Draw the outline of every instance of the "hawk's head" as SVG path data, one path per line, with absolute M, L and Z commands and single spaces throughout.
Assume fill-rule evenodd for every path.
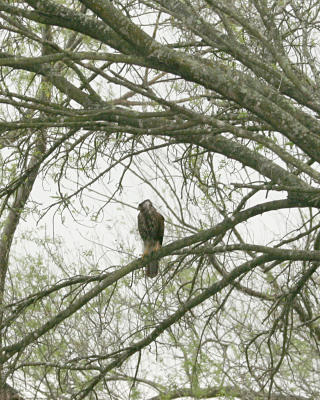
M 138 208 L 140 211 L 144 211 L 149 209 L 153 206 L 151 201 L 148 199 L 139 204 Z

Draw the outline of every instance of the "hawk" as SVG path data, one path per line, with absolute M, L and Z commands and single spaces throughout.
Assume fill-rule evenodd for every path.
M 138 216 L 138 229 L 143 242 L 144 247 L 143 252 L 143 257 L 150 254 L 154 251 L 156 251 L 160 249 L 162 245 L 164 233 L 164 218 L 153 206 L 151 200 L 146 200 L 139 204 L 138 208 L 140 212 Z M 146 276 L 152 278 L 158 274 L 159 262 L 160 261 L 156 260 L 151 262 L 146 268 Z

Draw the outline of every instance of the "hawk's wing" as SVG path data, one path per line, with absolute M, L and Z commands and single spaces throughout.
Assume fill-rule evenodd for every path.
M 148 232 L 147 225 L 145 219 L 145 218 L 142 212 L 141 211 L 138 215 L 138 230 L 143 241 L 145 241 L 148 237 Z
M 157 232 L 157 240 L 159 241 L 160 245 L 162 245 L 164 233 L 164 218 L 161 214 L 157 212 L 158 227 Z

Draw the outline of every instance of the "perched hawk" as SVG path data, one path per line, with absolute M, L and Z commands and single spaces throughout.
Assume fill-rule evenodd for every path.
M 143 256 L 149 255 L 151 252 L 159 250 L 161 248 L 164 234 L 164 218 L 153 206 L 150 200 L 146 200 L 139 204 L 138 208 L 140 212 L 138 216 L 138 229 L 143 242 L 144 247 Z M 152 278 L 158 274 L 159 262 L 160 261 L 156 260 L 151 262 L 146 268 L 146 276 Z

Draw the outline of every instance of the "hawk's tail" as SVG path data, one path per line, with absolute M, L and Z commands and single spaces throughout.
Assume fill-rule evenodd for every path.
M 146 276 L 150 278 L 153 278 L 157 276 L 159 267 L 159 261 L 157 260 L 150 262 L 150 264 L 146 266 Z

